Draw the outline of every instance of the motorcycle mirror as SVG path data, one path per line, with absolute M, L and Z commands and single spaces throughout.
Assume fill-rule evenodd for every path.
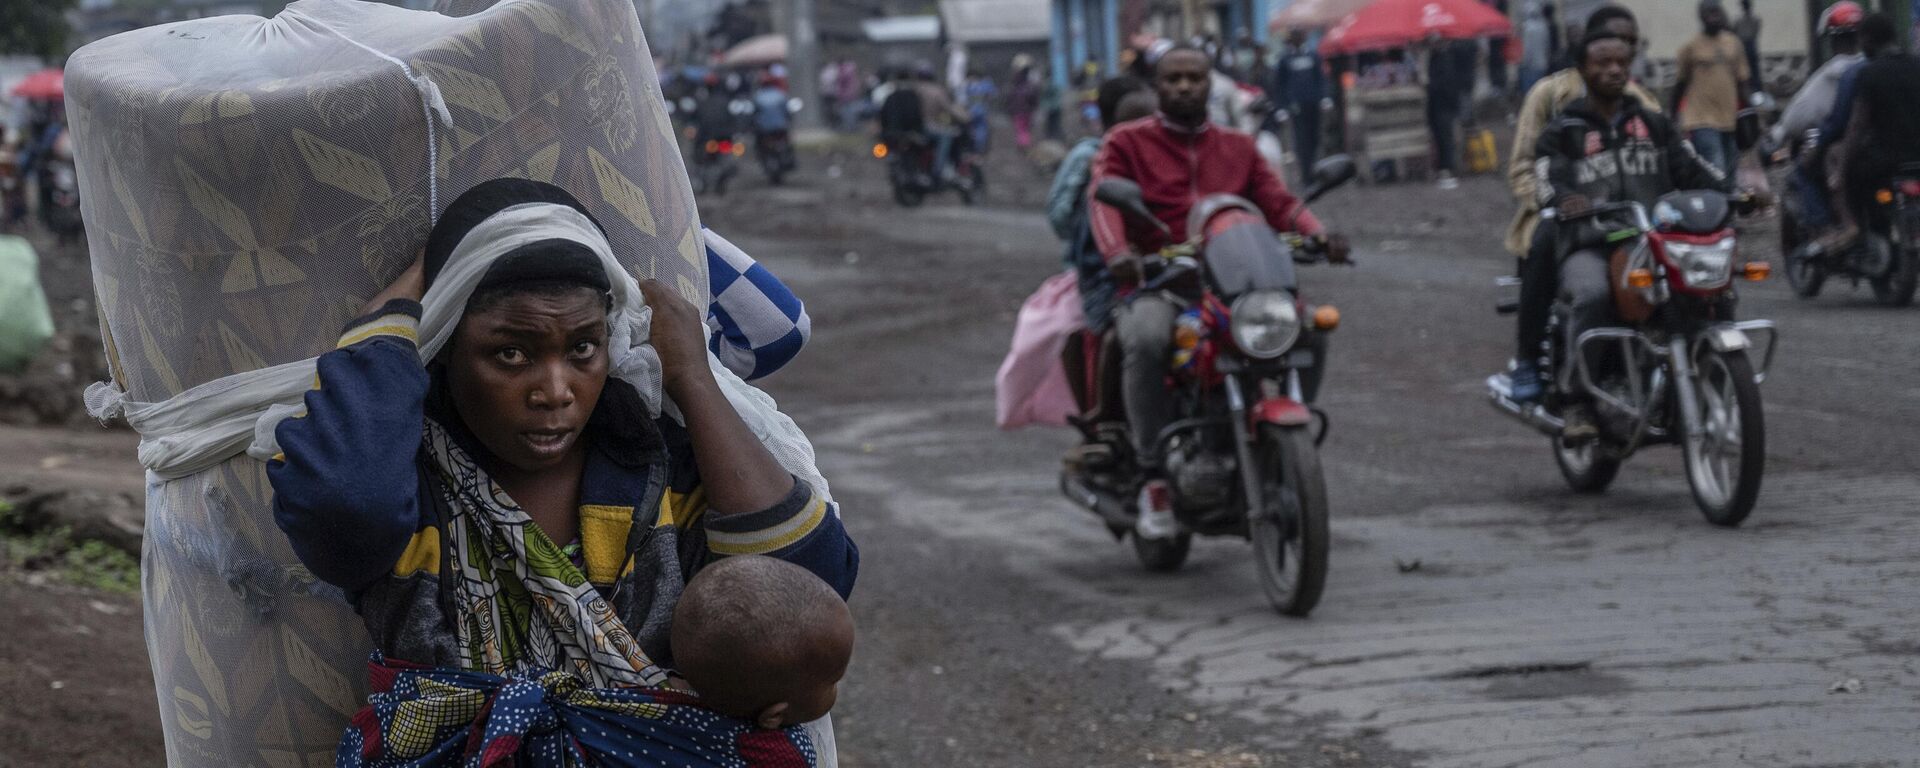
M 1354 163 L 1354 156 L 1328 156 L 1313 164 L 1313 184 L 1324 194 L 1336 186 L 1349 182 L 1359 175 L 1359 163 Z
M 1143 191 L 1139 185 L 1131 180 L 1115 178 L 1103 180 L 1095 189 L 1094 196 L 1096 200 L 1143 221 L 1150 222 L 1164 233 L 1170 234 L 1170 228 L 1155 216 L 1145 203 Z

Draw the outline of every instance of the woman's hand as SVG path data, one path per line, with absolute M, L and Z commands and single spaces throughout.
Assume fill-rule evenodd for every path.
M 411 265 L 398 276 L 394 282 L 369 301 L 360 311 L 361 316 L 371 314 L 379 310 L 392 300 L 403 299 L 418 302 L 422 300 L 425 289 L 424 264 L 424 249 L 417 253 Z
M 694 383 L 712 377 L 707 363 L 708 349 L 708 334 L 703 315 L 693 306 L 665 284 L 656 280 L 645 280 L 639 284 L 648 306 L 653 310 L 649 340 L 662 361 L 664 387 L 671 397 L 683 384 Z

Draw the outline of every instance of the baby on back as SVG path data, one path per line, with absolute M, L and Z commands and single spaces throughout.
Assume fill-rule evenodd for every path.
M 844 600 L 825 582 L 800 566 L 769 557 L 736 555 L 705 566 L 688 582 L 674 613 L 670 642 L 678 672 L 700 697 L 703 707 L 768 729 L 789 727 L 825 717 L 836 701 L 838 684 L 850 662 L 854 637 L 853 621 Z

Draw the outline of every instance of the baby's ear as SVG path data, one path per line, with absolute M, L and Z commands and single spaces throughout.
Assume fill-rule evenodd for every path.
M 755 724 L 760 728 L 773 730 L 782 728 L 784 717 L 790 706 L 785 702 L 779 702 L 766 707 L 755 716 Z

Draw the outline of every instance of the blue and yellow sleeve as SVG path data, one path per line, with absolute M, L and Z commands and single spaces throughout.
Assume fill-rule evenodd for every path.
M 703 526 L 709 553 L 715 557 L 754 555 L 775 557 L 804 567 L 832 586 L 844 598 L 849 597 L 857 576 L 859 560 L 858 550 L 841 523 L 837 506 L 819 497 L 805 484 L 796 479 L 787 497 L 771 508 L 752 513 L 721 516 L 703 514 L 704 497 L 699 491 L 678 498 L 683 509 L 674 512 L 677 519 L 694 521 Z
M 420 520 L 419 480 L 415 461 L 423 430 L 423 408 L 430 381 L 418 355 L 417 332 L 421 308 L 417 302 L 397 300 L 348 325 L 335 350 L 319 357 L 314 388 L 305 395 L 305 413 L 280 423 L 275 432 L 282 452 L 269 462 L 267 472 L 275 494 L 273 505 L 276 522 L 289 538 L 296 556 L 319 578 L 352 593 L 366 587 L 390 570 L 404 554 Z

